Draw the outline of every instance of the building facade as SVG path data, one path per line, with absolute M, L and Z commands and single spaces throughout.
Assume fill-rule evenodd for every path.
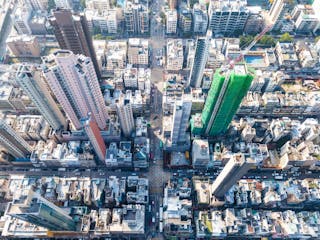
M 1 119 L 0 122 L 0 145 L 4 147 L 8 152 L 11 155 L 17 158 L 25 158 L 29 155 L 31 154 L 32 150 L 31 146 L 17 133 L 4 121 L 6 120 Z
M 225 37 L 236 36 L 242 34 L 246 23 L 249 16 L 249 12 L 246 6 L 246 0 L 239 0 L 241 1 L 234 0 L 226 1 L 220 0 L 216 1 L 212 0 L 210 2 L 208 14 L 209 14 L 210 23 L 209 26 L 215 36 L 227 36 Z
M 108 118 L 108 114 L 107 111 L 97 77 L 94 70 L 93 64 L 90 58 L 82 55 L 76 55 L 67 50 L 59 50 L 54 53 L 44 58 L 44 74 L 51 89 L 54 94 L 73 125 L 76 129 L 80 129 L 81 125 L 80 120 L 86 117 L 90 113 L 97 123 L 100 129 L 104 129 L 106 126 L 106 122 Z
M 195 134 L 203 134 L 207 136 L 213 136 L 225 132 L 227 129 L 243 98 L 249 89 L 253 78 L 253 73 L 247 69 L 246 65 L 240 64 L 234 66 L 234 69 L 227 75 L 228 71 L 223 73 L 219 68 L 216 72 L 203 109 L 200 119 L 194 118 L 192 124 L 192 132 Z
M 237 155 L 233 155 L 232 157 L 225 166 L 221 172 L 217 177 L 212 186 L 212 192 L 213 196 L 219 199 L 222 199 L 230 188 L 244 175 L 253 167 L 255 166 L 255 162 L 253 159 L 247 158 L 243 154 L 239 154 Z
M 27 196 L 22 195 L 19 199 L 14 200 L 8 205 L 6 213 L 11 216 L 33 224 L 55 231 L 76 231 L 76 222 L 63 210 L 31 190 L 30 190 Z
M 45 81 L 44 78 L 39 69 L 37 70 L 32 68 L 32 66 L 27 66 L 23 65 L 18 69 L 16 80 L 19 85 L 23 90 L 30 98 L 37 107 L 39 111 L 53 129 L 57 130 L 63 128 L 66 124 L 66 120 L 53 98 Z
M 74 14 L 68 9 L 58 9 L 53 12 L 53 16 L 49 17 L 49 21 L 53 28 L 54 33 L 61 49 L 65 49 L 70 50 L 75 54 L 82 54 L 86 56 L 91 58 L 98 78 L 100 78 L 100 73 L 99 66 L 97 62 L 96 55 L 93 45 L 92 38 L 91 34 L 89 30 L 88 23 L 84 14 Z
M 197 88 L 201 87 L 202 79 L 208 55 L 210 41 L 211 39 L 212 32 L 210 31 L 211 30 L 207 31 L 207 35 L 204 37 L 198 37 L 196 41 L 195 55 L 193 61 L 189 78 L 189 85 L 192 87 Z

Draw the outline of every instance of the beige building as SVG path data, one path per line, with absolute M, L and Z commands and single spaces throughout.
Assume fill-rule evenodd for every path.
M 129 64 L 138 65 L 148 65 L 149 51 L 149 44 L 148 40 L 144 39 L 134 38 L 130 38 L 128 41 L 128 62 Z
M 24 35 L 19 36 L 9 37 L 6 42 L 11 54 L 17 57 L 40 57 L 41 50 L 40 46 L 36 37 L 32 36 Z

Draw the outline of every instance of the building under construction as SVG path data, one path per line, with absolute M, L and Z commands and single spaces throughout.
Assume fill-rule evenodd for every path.
M 193 134 L 196 135 L 215 136 L 226 131 L 242 100 L 247 93 L 248 90 L 254 77 L 254 74 L 253 70 L 247 68 L 246 64 L 236 64 L 232 70 L 223 72 L 219 69 L 215 72 L 213 81 L 206 100 L 204 108 L 201 115 L 194 115 L 191 120 L 191 129 Z

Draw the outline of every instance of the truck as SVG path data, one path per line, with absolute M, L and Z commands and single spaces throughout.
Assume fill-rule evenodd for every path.
M 66 171 L 66 168 L 58 168 L 58 171 Z

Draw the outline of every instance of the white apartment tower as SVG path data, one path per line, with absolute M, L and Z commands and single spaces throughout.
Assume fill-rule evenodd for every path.
M 166 34 L 176 34 L 177 28 L 177 23 L 178 19 L 177 10 L 173 9 L 175 10 L 168 10 L 166 13 Z
M 29 25 L 29 21 L 31 17 L 32 11 L 31 6 L 27 5 L 24 5 L 17 8 L 14 16 L 13 17 L 13 23 L 15 28 L 19 35 L 25 34 L 27 35 L 31 35 L 32 32 L 30 27 Z
M 23 90 L 30 98 L 36 106 L 42 115 L 53 129 L 57 130 L 63 128 L 66 124 L 66 120 L 53 98 L 45 81 L 44 77 L 39 69 L 35 69 L 31 66 L 21 65 L 18 70 L 16 80 L 19 85 Z
M 81 129 L 80 119 L 87 117 L 90 112 L 100 129 L 104 129 L 106 126 L 106 122 L 108 118 L 108 114 L 100 88 L 97 76 L 94 70 L 93 64 L 90 58 L 83 55 L 76 55 L 68 50 L 59 50 L 44 58 L 44 74 L 52 91 L 61 105 L 64 111 L 68 116 L 71 122 L 76 129 Z
M 149 32 L 149 18 L 148 7 L 148 3 L 139 3 L 139 1 L 132 1 L 126 0 L 126 3 L 124 11 L 125 22 L 126 26 L 126 30 L 129 34 L 134 35 L 136 35 L 145 34 Z
M 208 15 L 209 14 L 210 23 L 209 26 L 215 36 L 229 36 L 238 35 L 242 34 L 246 23 L 250 13 L 246 6 L 247 6 L 247 0 L 227 0 L 229 1 L 221 0 L 211 0 L 210 2 Z
M 117 32 L 117 14 L 115 9 L 111 9 L 107 11 L 106 12 L 106 17 L 105 15 L 106 19 L 107 29 L 108 33 L 112 34 L 116 34 Z
M 120 121 L 120 125 L 124 136 L 129 137 L 130 137 L 134 129 L 134 121 L 132 107 L 131 103 L 127 100 L 121 99 L 119 103 L 117 103 L 117 113 Z
M 207 30 L 208 26 L 208 17 L 206 7 L 198 4 L 195 4 L 193 8 L 193 32 L 196 34 L 205 34 Z

